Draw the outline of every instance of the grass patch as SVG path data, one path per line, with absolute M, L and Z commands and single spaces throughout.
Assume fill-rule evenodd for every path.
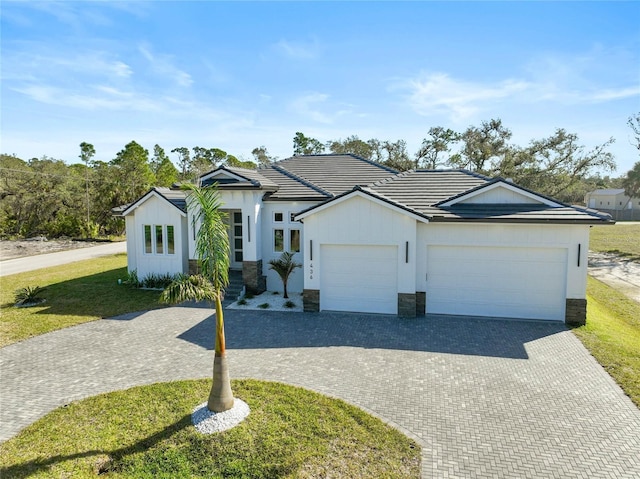
M 637 406 L 640 407 L 640 305 L 603 283 L 589 276 L 587 290 L 588 308 L 586 325 L 572 330 L 596 359 L 608 372 Z
M 124 285 L 118 285 L 118 279 L 127 279 L 126 254 L 120 254 L 94 259 L 2 277 L 0 292 L 0 347 L 37 335 L 74 325 L 129 312 L 158 308 L 159 291 L 136 290 Z M 19 289 L 36 285 L 47 288 L 39 296 L 47 300 L 40 305 L 28 308 L 15 308 L 14 303 L 14 292 Z
M 345 478 L 419 478 L 420 452 L 416 443 L 381 421 L 342 401 L 284 384 L 251 380 L 233 381 L 234 395 L 249 404 L 252 413 L 236 428 L 218 434 L 202 435 L 191 425 L 190 415 L 194 407 L 207 398 L 210 381 L 192 380 L 138 387 L 86 399 L 55 410 L 0 446 L 0 477 L 94 478 L 101 474 L 112 477 L 161 478 L 301 478 L 322 477 Z
M 632 224 L 630 225 L 622 223 L 611 226 L 595 226 L 591 228 L 590 235 L 590 250 L 599 252 L 613 253 L 631 260 L 640 261 L 640 224 Z

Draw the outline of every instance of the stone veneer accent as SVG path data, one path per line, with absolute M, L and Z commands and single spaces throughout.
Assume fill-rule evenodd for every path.
M 266 277 L 262 275 L 262 259 L 257 261 L 243 261 L 242 275 L 244 284 L 245 284 L 247 292 L 254 294 L 259 294 L 266 291 Z
M 398 293 L 398 316 L 402 317 L 411 318 L 416 317 L 417 307 L 416 293 Z
M 194 259 L 189 259 L 188 262 L 188 274 L 191 275 L 195 275 L 199 273 L 199 267 L 198 260 Z
M 416 316 L 425 316 L 426 312 L 426 292 L 416 292 Z
M 566 300 L 565 323 L 569 326 L 581 326 L 586 324 L 587 299 L 577 299 L 567 298 Z
M 303 289 L 303 308 L 304 312 L 320 312 L 320 290 Z

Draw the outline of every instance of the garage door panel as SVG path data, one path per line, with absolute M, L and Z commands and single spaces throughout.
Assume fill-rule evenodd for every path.
M 321 275 L 320 309 L 325 310 L 370 312 L 393 314 L 397 314 L 397 246 L 392 246 L 321 245 L 320 267 Z
M 427 312 L 432 313 L 564 320 L 566 282 L 566 250 L 561 248 L 533 248 L 458 246 L 428 246 Z

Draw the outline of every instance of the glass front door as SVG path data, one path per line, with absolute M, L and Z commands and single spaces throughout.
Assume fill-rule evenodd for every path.
M 241 211 L 231 211 L 229 214 L 229 228 L 230 250 L 230 267 L 234 269 L 242 269 L 243 255 L 243 236 L 242 215 Z

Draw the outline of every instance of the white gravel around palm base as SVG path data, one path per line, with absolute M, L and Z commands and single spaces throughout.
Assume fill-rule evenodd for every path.
M 282 293 L 276 294 L 267 291 L 250 299 L 244 298 L 247 304 L 239 304 L 235 302 L 226 307 L 229 309 L 261 310 L 270 311 L 280 311 L 303 312 L 303 303 L 302 294 L 298 293 L 289 293 L 289 299 L 282 298 Z M 290 308 L 286 307 L 285 305 L 288 301 L 292 302 L 294 306 Z M 268 304 L 269 306 L 265 308 L 260 305 Z
M 192 414 L 192 422 L 198 431 L 203 434 L 210 434 L 227 430 L 236 426 L 244 420 L 250 414 L 250 407 L 242 400 L 235 398 L 233 407 L 226 411 L 218 413 L 208 410 L 206 402 L 199 405 L 195 408 Z

